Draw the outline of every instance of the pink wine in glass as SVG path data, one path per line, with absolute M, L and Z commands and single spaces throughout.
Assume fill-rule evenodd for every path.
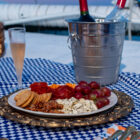
M 16 71 L 17 75 L 18 83 L 20 87 L 22 84 L 22 74 L 24 61 L 25 51 L 25 43 L 10 43 L 12 55 Z
M 18 82 L 18 87 L 21 88 L 22 88 L 22 74 L 24 61 L 25 51 L 25 28 L 21 28 L 17 27 L 15 28 L 11 28 L 7 31 L 9 31 L 10 45 L 13 59 L 16 71 L 17 78 Z

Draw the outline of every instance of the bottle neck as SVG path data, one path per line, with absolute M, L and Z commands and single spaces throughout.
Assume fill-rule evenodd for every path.
M 88 15 L 89 14 L 88 9 L 88 7 L 87 0 L 79 0 L 80 10 L 80 14 L 83 15 Z
M 118 0 L 116 6 L 117 4 L 117 8 L 118 7 L 121 9 L 125 7 L 126 0 Z

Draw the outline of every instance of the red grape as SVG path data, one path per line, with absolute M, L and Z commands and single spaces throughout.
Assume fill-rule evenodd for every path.
M 100 87 L 100 86 L 97 82 L 93 81 L 89 83 L 89 86 L 93 89 L 99 89 Z
M 98 109 L 102 108 L 104 106 L 103 102 L 99 100 L 99 101 L 96 102 L 96 105 Z
M 105 97 L 105 93 L 100 90 L 101 89 L 96 89 L 96 90 L 98 93 L 99 94 L 99 98 Z
M 76 92 L 82 92 L 82 87 L 79 85 L 77 85 L 74 90 Z
M 83 98 L 86 99 L 90 99 L 89 96 L 90 95 L 84 95 Z
M 107 98 L 103 98 L 104 105 L 108 105 L 110 102 L 111 101 Z
M 91 88 L 88 86 L 83 86 L 82 88 L 82 92 L 85 94 L 89 94 L 91 92 Z
M 78 93 L 75 93 L 74 97 L 77 99 L 81 99 L 83 96 L 84 95 L 80 92 L 76 92 Z
M 98 101 L 102 103 L 102 107 L 106 106 L 105 105 L 104 98 L 100 98 L 96 101 Z
M 100 98 L 97 100 L 97 104 L 99 101 L 99 106 L 101 103 L 102 107 L 103 107 L 109 104 L 110 102 L 111 101 L 107 98 Z
M 104 96 L 109 97 L 111 94 L 111 92 L 109 88 L 105 87 L 101 88 L 101 91 L 106 95 Z
M 99 92 L 97 90 L 93 90 L 90 94 L 93 94 L 97 97 L 95 98 L 100 98 Z
M 88 86 L 88 83 L 85 81 L 80 81 L 78 84 L 78 85 L 83 86 Z
M 105 96 L 105 95 L 101 90 L 97 89 L 93 90 L 92 92 L 94 95 L 95 93 L 97 98 L 101 98 Z
M 91 100 L 95 100 L 96 99 L 96 95 L 92 93 L 89 94 L 89 99 Z

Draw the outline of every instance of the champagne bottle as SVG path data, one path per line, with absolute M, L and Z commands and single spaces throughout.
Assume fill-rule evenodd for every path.
M 105 19 L 105 21 L 110 21 L 114 20 L 119 21 L 126 21 L 127 19 L 128 14 L 123 11 L 123 9 L 125 6 L 126 0 L 117 0 L 116 6 L 114 8 L 111 12 Z
M 79 21 L 84 22 L 95 22 L 95 19 L 90 16 L 88 9 L 88 5 L 87 0 L 79 0 L 80 10 L 80 16 Z

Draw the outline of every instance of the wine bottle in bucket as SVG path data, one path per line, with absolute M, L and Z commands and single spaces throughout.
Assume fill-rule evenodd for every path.
M 79 0 L 80 12 L 80 16 L 79 21 L 84 22 L 95 22 L 95 19 L 92 17 L 91 17 L 89 13 L 87 0 Z
M 128 14 L 123 11 L 123 10 L 125 6 L 126 0 L 117 0 L 117 2 L 115 6 L 109 15 L 107 15 L 107 18 L 106 16 L 105 21 L 114 21 L 112 20 L 121 21 L 129 21 L 127 20 L 128 18 Z

